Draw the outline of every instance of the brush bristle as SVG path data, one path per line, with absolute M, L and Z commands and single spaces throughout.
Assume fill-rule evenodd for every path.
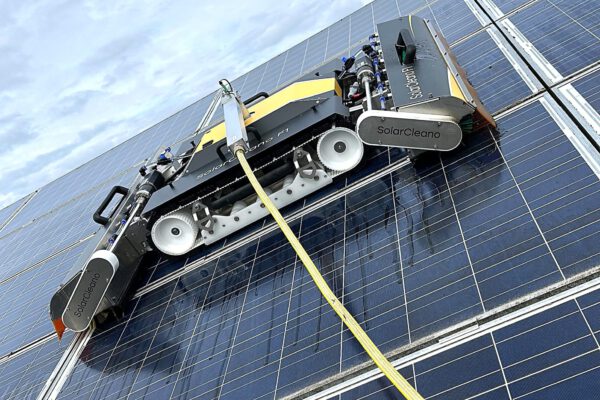
M 470 134 L 473 130 L 474 122 L 472 114 L 464 117 L 460 120 L 459 125 L 464 135 L 466 135 Z

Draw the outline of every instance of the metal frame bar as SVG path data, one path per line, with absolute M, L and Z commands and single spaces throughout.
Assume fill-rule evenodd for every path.
M 600 289 L 600 265 L 591 270 L 577 275 L 541 290 L 531 293 L 503 306 L 488 311 L 475 318 L 463 322 L 434 335 L 422 339 L 396 351 L 397 359 L 392 362 L 393 366 L 399 369 L 436 355 L 494 331 L 540 313 L 554 307 L 594 291 Z M 383 376 L 377 368 L 373 368 L 372 363 L 366 363 L 351 371 L 348 371 L 345 375 L 352 373 L 353 377 L 347 380 L 344 374 L 334 379 L 339 382 L 319 391 L 309 392 L 309 389 L 296 393 L 285 398 L 286 400 L 300 398 L 308 400 L 327 399 L 334 397 L 379 378 Z M 366 371 L 357 375 L 357 369 Z

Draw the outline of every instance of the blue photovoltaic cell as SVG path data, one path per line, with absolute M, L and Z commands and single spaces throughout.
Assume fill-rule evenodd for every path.
M 99 191 L 108 190 L 101 187 L 110 183 L 129 185 L 129 181 L 123 182 L 123 175 L 130 168 L 137 169 L 145 159 L 153 156 L 160 146 L 166 147 L 192 134 L 212 100 L 212 95 L 205 97 L 179 112 L 106 152 L 87 163 L 41 188 L 25 209 L 3 230 L 3 234 L 11 229 L 16 228 L 66 203 L 90 190 Z
M 517 101 L 531 95 L 531 91 L 512 66 L 492 39 L 487 31 L 483 31 L 464 41 L 452 46 L 452 50 L 462 68 L 466 71 L 468 80 L 476 89 L 479 98 L 489 113 L 495 113 L 512 105 Z M 497 32 L 497 37 L 501 36 L 495 27 L 491 27 Z
M 504 328 L 494 333 L 499 356 L 512 396 L 517 397 L 523 396 L 528 399 L 540 399 L 561 398 L 566 394 L 571 398 L 593 398 L 593 393 L 600 391 L 600 353 L 598 344 L 591 332 L 584 316 L 575 301 L 571 301 L 537 315 Z
M 264 76 L 256 92 L 264 92 L 271 93 L 278 83 L 282 70 L 284 63 L 286 59 L 287 52 L 279 55 L 268 62 Z
M 577 90 L 598 113 L 600 113 L 600 70 L 597 70 L 577 80 L 572 83 L 573 87 Z
M 15 356 L 7 361 L 0 364 L 0 398 L 7 400 L 13 400 L 36 399 L 40 391 L 46 383 L 60 358 L 61 358 L 66 347 L 73 337 L 72 333 L 66 332 L 61 342 L 55 339 L 50 340 L 20 355 Z
M 373 340 L 379 344 L 381 350 L 385 352 L 409 343 L 408 321 L 404 294 L 406 290 L 403 275 L 404 270 L 400 256 L 396 210 L 394 187 L 389 176 L 373 182 L 358 192 L 349 194 L 346 198 L 345 244 L 344 251 L 345 258 L 342 301 Z M 351 334 L 344 329 L 342 363 L 343 368 L 351 367 L 366 360 L 364 351 L 352 338 Z
M 10 280 L 0 283 L 0 303 L 4 306 L 0 310 L 0 319 L 5 326 L 11 328 L 0 331 L 0 357 L 18 348 L 44 336 L 52 332 L 53 328 L 48 311 L 48 305 L 52 296 L 75 261 L 86 247 L 84 243 L 22 273 Z
M 177 347 L 173 347 L 177 342 L 170 342 L 170 329 L 175 322 L 174 315 L 176 303 L 165 306 L 176 290 L 175 283 L 165 286 L 161 293 L 160 297 L 142 299 L 137 307 L 138 314 L 128 322 L 114 350 L 109 356 L 102 372 L 104 376 L 113 376 L 113 379 L 102 379 L 96 382 L 94 389 L 94 398 L 118 398 L 135 389 L 136 379 L 141 376 L 145 363 L 151 363 L 151 351 L 157 347 L 170 346 L 172 351 L 176 351 Z M 151 364 L 149 368 L 151 372 L 155 366 Z M 160 303 L 150 302 L 155 301 Z
M 4 229 L 0 238 L 0 249 L 3 259 L 2 269 L 0 271 L 0 282 L 29 267 L 49 256 L 83 239 L 97 231 L 100 227 L 91 217 L 110 189 L 112 185 L 102 187 L 97 191 L 91 191 L 59 208 L 20 228 L 11 231 Z M 120 183 L 129 186 L 133 179 L 133 175 L 138 171 L 134 170 L 127 175 L 122 175 Z
M 540 103 L 535 103 L 506 117 L 499 121 L 500 134 L 498 138 L 498 144 L 519 189 L 521 197 L 525 199 L 543 234 L 549 248 L 553 251 L 554 260 L 550 264 L 558 265 L 566 278 L 600 264 L 600 242 L 596 239 L 600 228 L 600 182 L 559 127 L 546 112 Z
M 416 15 L 430 19 L 436 30 L 441 33 L 450 45 L 459 39 L 481 28 L 480 23 L 464 2 L 452 0 L 439 0 L 428 5 L 428 8 L 416 12 Z
M 16 212 L 18 212 L 19 208 L 30 198 L 31 194 L 30 194 L 5 207 L 0 210 L 0 232 L 3 228 L 7 224 L 10 218 L 14 216 Z
M 578 305 L 581 309 L 591 329 L 595 335 L 596 341 L 600 341 L 600 291 L 596 291 L 583 296 L 578 299 Z
M 584 0 L 562 0 L 556 1 L 540 0 L 509 18 L 524 35 L 561 74 L 565 76 L 572 74 L 598 60 L 598 50 L 600 43 L 600 15 L 597 2 Z
M 413 340 L 423 337 L 441 328 L 470 317 L 482 311 L 482 307 L 473 273 L 460 232 L 450 193 L 445 182 L 446 177 L 438 162 L 436 169 L 425 168 L 405 169 L 395 174 L 396 205 L 400 238 L 400 248 L 410 328 Z
M 286 59 L 279 80 L 279 84 L 284 84 L 291 80 L 300 74 L 304 57 L 305 51 L 306 51 L 307 41 L 304 41 L 288 50 Z
M 348 52 L 348 48 L 350 44 L 349 34 L 350 26 L 350 17 L 345 17 L 328 28 L 328 37 L 325 58 L 328 59 L 334 57 L 340 53 L 346 54 Z
M 417 388 L 424 397 L 436 399 L 498 399 L 521 398 L 529 400 L 538 399 L 560 399 L 564 398 L 593 399 L 600 389 L 600 351 L 598 343 L 591 330 L 598 334 L 600 291 L 596 291 L 560 305 L 488 334 L 415 364 Z M 342 400 L 372 399 L 396 399 L 397 393 L 384 377 L 342 394 Z M 408 378 L 414 376 L 410 365 L 400 371 Z
M 253 271 L 253 260 L 257 247 L 255 242 L 236 251 L 231 252 L 221 258 L 217 264 L 216 275 L 206 293 L 206 298 L 202 313 L 196 323 L 197 327 L 191 338 L 187 357 L 184 361 L 173 390 L 173 397 L 180 399 L 196 397 L 209 398 L 215 398 L 219 394 L 230 359 L 233 344 L 236 337 L 237 328 L 248 291 L 248 283 Z
M 505 14 L 510 12 L 528 3 L 535 1 L 536 0 L 494 0 L 493 3 Z
M 325 61 L 325 48 L 323 43 L 326 43 L 328 35 L 328 30 L 324 29 L 307 40 L 307 46 L 302 69 L 304 71 L 309 71 L 318 65 Z
M 275 232 L 260 239 L 256 260 L 252 268 L 252 274 L 229 362 L 220 391 L 221 398 L 234 399 L 246 396 L 253 398 L 271 398 L 276 384 L 279 365 L 281 358 L 281 350 L 285 332 L 287 313 L 290 302 L 290 290 L 294 276 L 295 254 L 280 233 Z M 295 224 L 291 227 L 297 232 L 299 224 Z
M 350 15 L 350 44 L 366 40 L 370 35 L 374 33 L 376 28 L 374 24 L 373 9 L 373 4 L 368 4 Z
M 415 365 L 416 378 L 417 386 L 424 397 L 431 399 L 466 399 L 476 395 L 502 386 L 504 382 L 496 353 L 490 336 L 486 335 L 468 342 L 445 352 L 427 359 Z
M 321 377 L 337 373 L 340 368 L 340 341 L 341 325 L 337 316 L 322 297 L 304 268 L 298 263 L 291 294 L 290 311 L 288 318 L 277 387 L 277 396 L 281 397 L 303 388 L 302 380 L 308 383 L 318 381 Z M 342 279 L 340 268 L 343 264 L 344 210 L 344 199 L 339 199 L 302 219 L 300 238 L 315 264 L 323 273 L 326 281 L 338 297 L 341 295 Z
M 430 1 L 426 0 L 396 0 L 397 6 L 399 9 L 400 15 L 405 15 L 414 14 L 415 11 L 424 7 L 427 7 Z
M 376 24 L 400 17 L 398 5 L 397 5 L 395 0 L 380 0 L 372 3 L 373 11 L 373 16 L 375 24 Z
M 475 138 L 477 151 L 468 154 L 455 153 L 443 160 L 447 179 L 449 183 L 453 204 L 460 219 L 461 236 L 467 246 L 470 265 L 477 279 L 479 292 L 487 309 L 495 307 L 536 287 L 541 287 L 561 279 L 559 269 L 554 263 L 551 255 L 521 194 L 492 137 L 482 135 Z

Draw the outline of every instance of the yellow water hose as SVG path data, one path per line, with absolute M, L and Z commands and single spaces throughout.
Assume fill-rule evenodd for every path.
M 246 175 L 261 201 L 266 207 L 302 262 L 323 296 L 381 371 L 407 400 L 423 400 L 422 396 L 414 389 L 406 379 L 402 377 L 372 341 L 354 318 L 335 295 L 330 288 L 302 245 L 296 237 L 277 208 L 272 202 L 258 181 L 246 159 L 244 149 L 237 149 L 235 153 Z

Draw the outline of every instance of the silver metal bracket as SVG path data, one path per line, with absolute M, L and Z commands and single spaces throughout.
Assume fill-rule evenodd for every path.
M 239 230 L 268 215 L 268 211 L 259 200 L 252 204 L 235 212 L 228 216 L 214 215 L 214 227 L 212 233 L 203 231 L 198 244 L 202 244 L 209 245 Z M 312 178 L 305 178 L 299 172 L 294 178 L 292 182 L 269 195 L 270 198 L 277 208 L 282 208 L 328 185 L 332 182 L 332 176 L 327 172 L 321 169 L 316 169 Z
M 293 163 L 299 175 L 304 178 L 311 179 L 315 177 L 318 168 L 316 164 L 311 157 L 310 153 L 300 148 L 299 148 L 294 151 L 293 158 Z
M 225 127 L 226 131 L 227 145 L 230 151 L 234 154 L 238 150 L 248 151 L 248 138 L 245 123 L 245 119 L 249 118 L 250 114 L 237 93 L 233 89 L 230 84 L 228 90 L 224 85 L 223 81 L 219 81 L 223 89 L 223 94 L 221 102 L 223 108 Z
M 203 204 L 199 202 L 197 202 L 192 205 L 192 214 L 194 221 L 198 223 L 199 228 L 203 231 L 209 232 L 213 230 L 215 221 L 208 207 Z

